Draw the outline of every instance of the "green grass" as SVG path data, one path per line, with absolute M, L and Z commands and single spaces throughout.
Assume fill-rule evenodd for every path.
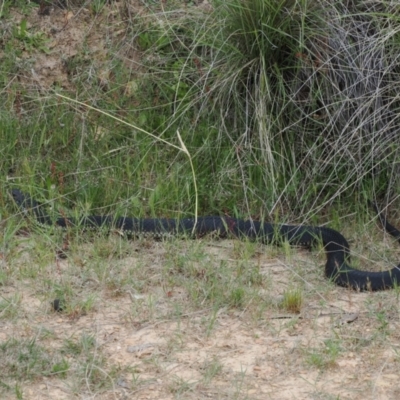
M 49 356 L 44 349 L 36 344 L 36 341 L 19 342 L 15 340 L 2 343 L 1 349 L 3 362 L 5 361 L 5 369 L 8 369 L 10 374 L 16 375 L 19 379 L 29 379 L 35 376 L 35 374 L 45 375 L 50 374 L 49 367 Z M 7 372 L 3 375 L 7 376 Z
M 66 195 L 65 201 L 67 206 L 82 205 L 105 212 L 122 210 L 137 215 L 193 214 L 196 195 L 199 200 L 198 212 L 215 213 L 226 211 L 243 215 L 263 215 L 279 207 L 311 218 L 330 204 L 347 209 L 397 187 L 394 165 L 397 161 L 395 137 L 391 133 L 395 126 L 397 72 L 393 57 L 398 28 L 396 14 L 382 14 L 372 9 L 362 19 L 376 29 L 389 23 L 392 30 L 382 29 L 382 36 L 359 56 L 362 70 L 352 64 L 355 39 L 329 44 L 330 38 L 349 28 L 351 37 L 358 24 L 351 16 L 358 10 L 348 9 L 343 18 L 332 18 L 325 30 L 326 8 L 309 2 L 270 2 L 263 0 L 240 2 L 233 1 L 214 4 L 214 12 L 207 15 L 192 7 L 182 14 L 177 3 L 164 12 L 154 7 L 144 17 L 127 15 L 125 40 L 140 52 L 139 68 L 135 69 L 111 55 L 125 49 L 118 41 L 109 41 L 106 55 L 98 58 L 85 39 L 76 54 L 62 61 L 72 89 L 67 91 L 56 85 L 41 89 L 19 83 L 12 77 L 29 73 L 49 34 L 26 25 L 26 19 L 9 31 L 3 41 L 4 51 L 0 77 L 8 89 L 2 93 L 3 105 L 1 126 L 4 157 L 1 163 L 2 170 L 8 171 L 14 185 L 29 189 L 37 196 L 54 197 Z M 385 57 L 380 86 L 373 80 L 374 58 Z M 84 106 L 55 97 L 58 92 L 123 120 L 118 121 Z M 194 176 L 188 157 L 181 151 L 178 130 L 193 162 Z M 101 7 L 95 14 L 94 24 L 105 23 Z M 168 141 L 172 147 L 145 134 L 142 130 Z M 372 126 L 372 120 L 383 121 L 389 118 L 394 122 Z M 379 105 L 372 115 L 369 107 L 374 101 Z M 350 77 L 358 74 L 360 80 L 349 84 Z M 112 23 L 108 20 L 107 30 L 112 31 Z M 343 54 L 343 59 L 331 54 Z
M 336 340 L 329 339 L 326 340 L 322 349 L 314 350 L 310 350 L 308 356 L 307 354 L 307 359 L 310 364 L 322 369 L 334 367 L 337 359 L 341 351 L 340 347 L 340 343 Z
M 283 309 L 287 310 L 289 312 L 296 313 L 300 313 L 303 300 L 302 290 L 298 289 L 292 289 L 285 292 L 284 292 L 282 301 L 281 305 Z
M 0 170 L 0 321 L 2 325 L 0 340 L 0 393 L 23 399 L 40 384 L 59 386 L 70 396 L 105 396 L 118 391 L 132 397 L 159 392 L 159 397 L 188 398 L 266 398 L 278 395 L 269 388 L 282 387 L 301 373 L 302 381 L 312 385 L 305 390 L 325 398 L 355 395 L 343 392 L 346 385 L 364 393 L 367 387 L 356 378 L 363 373 L 378 376 L 389 387 L 395 388 L 387 369 L 398 375 L 396 312 L 398 292 L 357 294 L 331 285 L 323 276 L 324 255 L 321 248 L 307 254 L 283 244 L 279 249 L 245 241 L 223 242 L 210 237 L 194 241 L 173 239 L 159 244 L 143 239 L 131 243 L 117 233 L 87 232 L 71 227 L 67 233 L 39 227 L 29 217 L 25 219 L 12 203 L 8 191 L 16 186 L 47 205 L 51 215 L 109 215 L 181 217 L 215 214 L 293 223 L 328 224 L 352 239 L 352 265 L 385 268 L 398 260 L 395 244 L 382 241 L 366 203 L 371 198 L 390 205 L 392 219 L 398 202 L 398 87 L 399 7 L 378 1 L 372 5 L 290 0 L 214 1 L 212 12 L 178 2 L 141 2 L 140 13 L 131 1 L 66 1 L 69 23 L 57 26 L 57 10 L 50 15 L 51 27 L 38 13 L 35 1 L 1 2 L 0 21 L 4 34 L 0 39 Z M 334 387 L 317 385 L 332 375 L 343 383 L 342 369 L 353 380 Z M 360 312 L 352 323 L 338 324 L 343 314 Z M 83 34 L 77 42 L 62 34 L 73 28 Z M 55 298 L 65 305 L 60 313 L 51 309 Z M 382 395 L 376 380 L 375 393 Z M 292 389 L 302 384 L 294 379 Z

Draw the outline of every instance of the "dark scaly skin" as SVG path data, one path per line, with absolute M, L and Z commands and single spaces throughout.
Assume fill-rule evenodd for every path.
M 86 228 L 112 228 L 120 230 L 130 237 L 141 235 L 159 238 L 174 235 L 183 235 L 195 237 L 200 237 L 208 233 L 217 232 L 220 237 L 234 236 L 240 239 L 258 240 L 263 243 L 278 243 L 283 240 L 288 241 L 290 245 L 300 245 L 310 247 L 318 242 L 323 244 L 327 258 L 325 269 L 325 275 L 338 285 L 362 291 L 367 290 L 375 291 L 393 288 L 400 280 L 400 265 L 387 271 L 379 272 L 360 271 L 347 264 L 350 257 L 349 243 L 339 232 L 329 228 L 316 226 L 297 226 L 276 224 L 216 216 L 199 217 L 196 222 L 195 218 L 173 219 L 160 218 L 154 219 L 142 219 L 126 217 L 115 218 L 108 216 L 91 216 L 82 218 L 78 221 L 71 218 L 58 218 L 53 222 L 42 205 L 18 189 L 13 189 L 12 194 L 13 198 L 19 208 L 25 212 L 31 211 L 39 223 L 43 225 L 53 225 L 65 228 L 76 225 Z M 400 238 L 400 232 L 390 224 L 376 209 L 384 228 L 391 234 Z

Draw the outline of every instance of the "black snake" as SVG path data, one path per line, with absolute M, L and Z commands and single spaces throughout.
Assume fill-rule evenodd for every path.
M 300 245 L 309 247 L 317 243 L 322 243 L 326 253 L 327 259 L 325 267 L 325 275 L 338 285 L 359 290 L 369 290 L 374 291 L 392 288 L 400 281 L 400 265 L 384 272 L 378 272 L 360 271 L 348 265 L 350 255 L 349 244 L 342 234 L 330 228 L 315 226 L 275 224 L 231 218 L 224 216 L 209 216 L 194 218 L 173 219 L 159 218 L 155 219 L 122 217 L 116 218 L 109 216 L 93 216 L 83 217 L 78 220 L 72 218 L 60 217 L 53 221 L 46 211 L 44 206 L 16 188 L 11 191 L 14 201 L 23 212 L 32 211 L 38 223 L 45 225 L 53 225 L 65 228 L 76 225 L 86 228 L 97 228 L 102 227 L 118 229 L 129 237 L 142 235 L 158 238 L 175 235 L 182 235 L 194 237 L 200 237 L 209 233 L 217 233 L 219 237 L 233 236 L 242 239 L 258 240 L 263 243 L 278 243 L 284 240 L 291 245 Z M 400 234 L 373 205 L 378 214 L 380 221 L 388 233 L 399 239 Z

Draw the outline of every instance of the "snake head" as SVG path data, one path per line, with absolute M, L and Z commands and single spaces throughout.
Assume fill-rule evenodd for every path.
M 29 195 L 25 194 L 18 189 L 13 189 L 11 190 L 11 194 L 12 196 L 14 201 L 20 209 L 27 211 L 27 209 L 31 209 L 39 206 L 39 204 L 35 201 L 31 199 Z
M 29 195 L 24 193 L 18 189 L 11 189 L 11 195 L 14 201 L 20 210 L 26 215 L 31 211 L 34 215 L 39 223 L 44 224 L 51 224 L 51 219 L 47 214 L 42 204 L 32 199 Z

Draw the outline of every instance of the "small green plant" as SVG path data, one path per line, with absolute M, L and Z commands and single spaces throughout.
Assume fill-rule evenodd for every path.
M 213 359 L 205 361 L 202 370 L 203 368 L 203 377 L 205 384 L 209 384 L 212 380 L 215 377 L 219 374 L 220 374 L 223 369 L 223 365 L 221 363 L 218 359 L 214 357 Z
M 282 308 L 283 308 L 289 312 L 294 313 L 300 313 L 303 302 L 303 294 L 301 289 L 290 289 L 286 291 L 285 291 L 283 295 L 283 298 L 281 304 Z
M 321 369 L 332 367 L 336 364 L 337 357 L 338 357 L 341 351 L 341 346 L 337 340 L 328 339 L 324 341 L 325 348 L 321 349 L 316 349 L 308 351 L 307 360 L 309 364 Z
M 18 8 L 18 12 L 23 15 L 27 15 L 36 7 L 38 6 L 32 2 L 34 1 L 20 0 L 2 0 L 0 3 L 0 19 L 4 18 L 4 19 L 8 18 L 10 14 L 10 10 L 17 7 Z
M 376 314 L 376 318 L 379 324 L 378 330 L 384 335 L 386 336 L 388 334 L 389 328 L 389 324 L 386 313 L 383 311 L 378 311 Z
M 8 299 L 1 299 L 0 302 L 0 319 L 9 318 L 13 318 L 17 316 L 20 309 L 21 297 L 17 294 Z
M 45 46 L 48 41 L 45 34 L 42 32 L 33 33 L 29 32 L 27 25 L 27 19 L 22 19 L 19 25 L 14 27 L 13 32 L 13 37 L 18 40 L 21 45 L 22 49 L 26 51 L 32 51 L 33 49 L 37 49 L 48 54 L 51 51 Z
M 23 391 L 21 387 L 17 382 L 15 385 L 15 394 L 17 399 L 19 400 L 23 400 Z
M 64 359 L 61 360 L 61 361 L 54 364 L 52 368 L 52 373 L 55 374 L 56 374 L 62 378 L 66 378 L 68 370 L 69 370 L 70 366 L 68 362 Z
M 244 288 L 240 287 L 238 287 L 231 290 L 229 296 L 229 302 L 231 306 L 239 308 L 243 307 L 245 301 L 245 297 L 246 293 Z
M 53 366 L 58 363 L 57 359 L 53 357 L 52 353 L 43 346 L 35 339 L 24 340 L 10 339 L 0 344 L 0 357 L 1 361 L 2 377 L 5 381 L 12 380 L 21 381 L 27 379 L 35 379 L 41 376 L 48 376 L 51 374 Z
M 92 0 L 91 5 L 91 10 L 94 15 L 100 14 L 108 0 Z

